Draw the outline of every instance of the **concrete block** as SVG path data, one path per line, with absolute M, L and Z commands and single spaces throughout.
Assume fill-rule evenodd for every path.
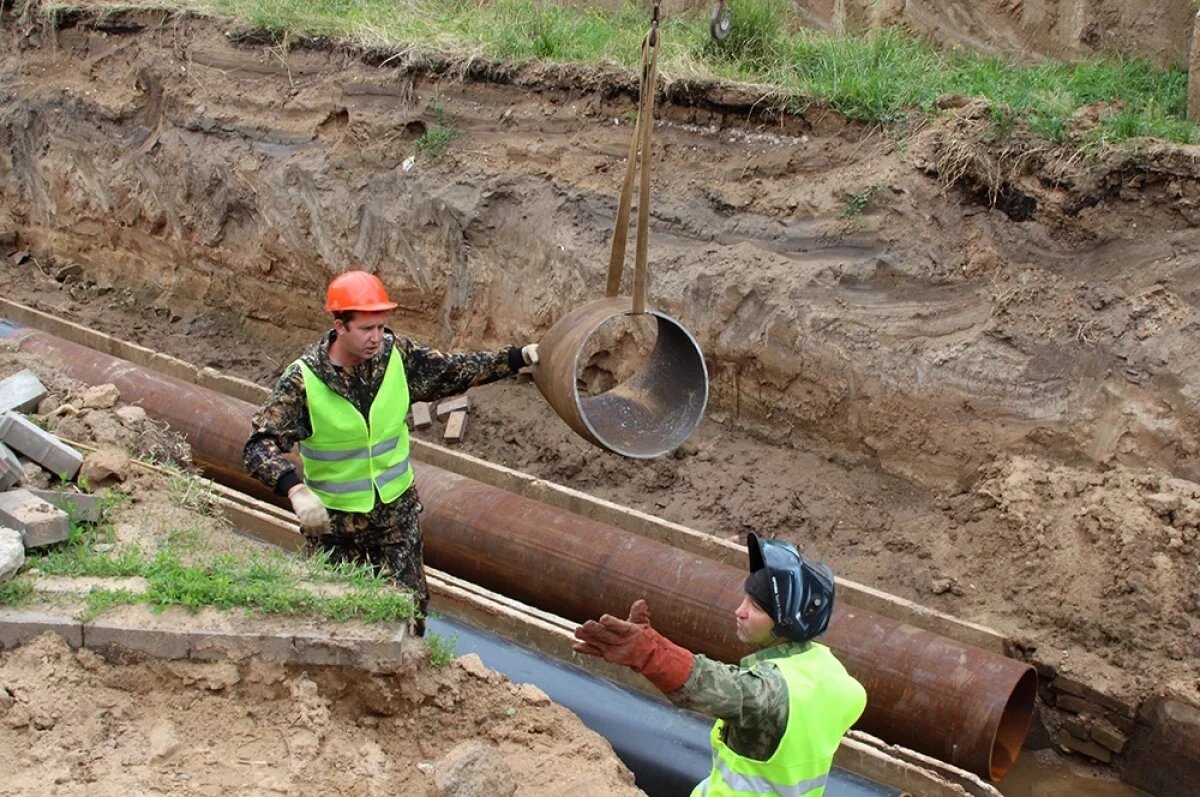
M 0 649 L 9 650 L 30 641 L 44 633 L 51 632 L 63 637 L 72 648 L 79 648 L 83 645 L 82 624 L 65 613 L 20 609 L 0 606 Z
M 292 636 L 287 632 L 281 635 L 248 631 L 223 630 L 217 631 L 198 630 L 189 632 L 189 655 L 191 659 L 202 661 L 225 661 L 242 662 L 252 659 L 283 663 L 288 663 L 294 659 L 295 653 Z
M 360 668 L 376 672 L 393 670 L 399 666 L 402 660 L 403 629 L 392 638 L 383 640 L 353 637 L 335 637 L 321 631 L 301 631 L 293 634 L 294 657 L 290 663 L 303 666 L 327 666 Z
M 25 488 L 27 492 L 43 500 L 64 512 L 72 519 L 89 522 L 99 522 L 101 515 L 101 496 L 60 490 L 49 490 L 30 488 Z
M 436 413 L 439 418 L 454 412 L 465 412 L 469 411 L 469 401 L 468 396 L 464 395 L 443 402 L 438 405 Z
M 465 438 L 467 419 L 467 413 L 463 411 L 457 411 L 450 414 L 445 426 L 444 435 L 444 439 L 448 442 L 460 442 Z
M 1190 797 L 1196 793 L 1196 784 L 1200 782 L 1200 707 L 1168 698 L 1151 698 L 1144 702 L 1137 716 L 1136 725 L 1125 754 L 1121 775 L 1122 781 L 1158 797 Z
M 19 482 L 24 472 L 21 462 L 15 454 L 4 444 L 0 442 L 0 490 L 6 490 Z
M 412 422 L 414 429 L 421 429 L 429 427 L 432 422 L 429 403 L 425 402 L 418 402 L 411 405 Z
M 173 660 L 189 658 L 189 638 L 187 634 L 158 629 L 147 628 L 140 624 L 109 618 L 100 618 L 83 626 L 83 641 L 87 648 L 106 654 L 137 653 L 160 659 Z
M 69 519 L 66 513 L 47 502 L 25 490 L 18 489 L 0 493 L 0 523 L 21 532 L 26 548 L 34 548 L 65 541 L 69 535 Z
M 295 652 L 291 663 L 301 665 L 347 667 L 357 665 L 358 655 L 355 647 L 354 640 L 334 638 L 325 633 L 314 631 L 301 631 L 293 634 L 292 640 Z
M 29 369 L 25 369 L 0 381 L 0 412 L 11 410 L 16 410 L 20 412 L 33 412 L 48 392 L 35 373 Z
M 25 455 L 64 480 L 69 480 L 74 477 L 83 461 L 83 455 L 20 415 L 12 412 L 5 412 L 0 418 L 0 440 L 13 449 Z

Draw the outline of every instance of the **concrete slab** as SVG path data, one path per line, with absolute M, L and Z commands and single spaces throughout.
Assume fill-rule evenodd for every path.
M 25 455 L 65 481 L 74 478 L 83 461 L 84 456 L 19 414 L 9 411 L 0 416 L 0 442 L 4 442 L 11 448 Z
M 67 614 L 43 610 L 18 609 L 9 607 L 0 606 L 0 649 L 9 650 L 26 643 L 47 632 L 53 632 L 64 638 L 71 647 L 78 648 L 83 644 L 82 624 Z
M 188 634 L 146 627 L 143 623 L 126 619 L 102 617 L 83 625 L 83 640 L 87 648 L 109 655 L 123 653 L 140 653 L 154 658 L 173 660 L 188 659 L 190 650 Z
M 35 373 L 31 369 L 26 369 L 0 380 L 0 412 L 11 410 L 16 410 L 20 412 L 33 412 L 48 392 Z
M 18 489 L 0 493 L 0 523 L 21 532 L 26 549 L 34 548 L 66 541 L 69 535 L 69 519 L 66 513 L 26 490 Z
M 47 490 L 31 488 L 25 488 L 28 492 L 65 512 L 73 519 L 89 522 L 99 522 L 102 513 L 101 506 L 102 496 L 62 490 Z
M 391 636 L 359 635 L 334 635 L 318 630 L 308 630 L 293 632 L 292 639 L 295 654 L 291 663 L 298 665 L 352 667 L 374 672 L 390 672 L 399 668 L 403 659 L 403 645 L 407 632 L 407 623 L 399 623 Z
M 464 395 L 443 402 L 438 405 L 436 412 L 437 416 L 439 417 L 458 411 L 465 412 L 469 411 L 469 400 L 468 396 Z
M 266 632 L 227 630 L 196 630 L 188 633 L 189 639 L 190 659 L 202 661 L 225 661 L 242 662 L 255 658 L 270 662 L 287 663 L 295 659 L 295 648 L 290 634 L 279 635 Z

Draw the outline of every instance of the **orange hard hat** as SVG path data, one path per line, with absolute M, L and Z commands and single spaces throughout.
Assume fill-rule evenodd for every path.
M 331 281 L 327 289 L 326 312 L 354 311 L 373 312 L 390 310 L 399 306 L 390 300 L 382 282 L 377 276 L 364 271 L 357 270 L 341 273 Z

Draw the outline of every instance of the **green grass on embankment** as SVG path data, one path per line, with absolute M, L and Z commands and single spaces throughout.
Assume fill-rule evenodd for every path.
M 937 49 L 894 28 L 842 39 L 798 27 L 789 0 L 735 0 L 733 30 L 723 43 L 710 39 L 707 18 L 664 17 L 660 69 L 669 77 L 716 77 L 778 86 L 794 107 L 821 100 L 854 120 L 892 125 L 917 113 L 933 113 L 936 99 L 946 93 L 990 99 L 998 133 L 1024 121 L 1036 133 L 1055 143 L 1064 140 L 1072 113 L 1095 102 L 1109 104 L 1083 144 L 1109 144 L 1146 136 L 1184 144 L 1200 141 L 1197 127 L 1186 121 L 1187 74 L 1183 69 L 1161 69 L 1142 61 L 1113 57 L 1070 63 L 1051 61 L 1022 65 L 966 51 Z M 649 16 L 645 6 L 628 2 L 617 12 L 531 0 L 197 0 L 193 2 L 134 2 L 109 8 L 173 8 L 232 18 L 241 26 L 269 31 L 284 38 L 323 36 L 371 47 L 418 46 L 500 60 L 594 63 L 605 61 L 636 68 Z M 42 3 L 43 13 L 102 4 L 85 3 Z

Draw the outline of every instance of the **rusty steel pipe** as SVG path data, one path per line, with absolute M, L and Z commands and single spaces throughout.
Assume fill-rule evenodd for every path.
M 417 463 L 417 485 L 424 507 L 425 557 L 432 566 L 492 590 L 575 621 L 623 611 L 637 598 L 647 598 L 657 628 L 684 647 L 723 661 L 735 662 L 748 651 L 737 639 L 732 614 L 746 572 L 425 464 Z M 857 728 L 999 781 L 1021 750 L 1032 716 L 1037 681 L 1031 666 L 839 603 L 823 640 L 866 687 L 869 705 Z M 187 438 L 196 458 L 218 481 L 286 505 L 241 470 L 241 453 L 255 408 L 251 404 L 128 363 L 53 336 L 0 322 L 0 339 L 9 338 L 18 349 L 57 363 L 67 375 L 91 384 L 115 383 L 125 402 L 137 404 Z
M 704 414 L 708 397 L 707 370 L 698 344 L 682 325 L 666 314 L 648 308 L 644 315 L 655 319 L 657 333 L 650 354 L 631 377 L 607 391 L 593 396 L 581 395 L 577 378 L 590 340 L 608 321 L 633 315 L 628 297 L 612 297 L 586 303 L 561 318 L 549 329 L 539 344 L 539 364 L 532 369 L 535 383 L 552 408 L 578 435 L 596 445 L 630 458 L 654 458 L 665 454 L 680 446 L 697 427 Z

